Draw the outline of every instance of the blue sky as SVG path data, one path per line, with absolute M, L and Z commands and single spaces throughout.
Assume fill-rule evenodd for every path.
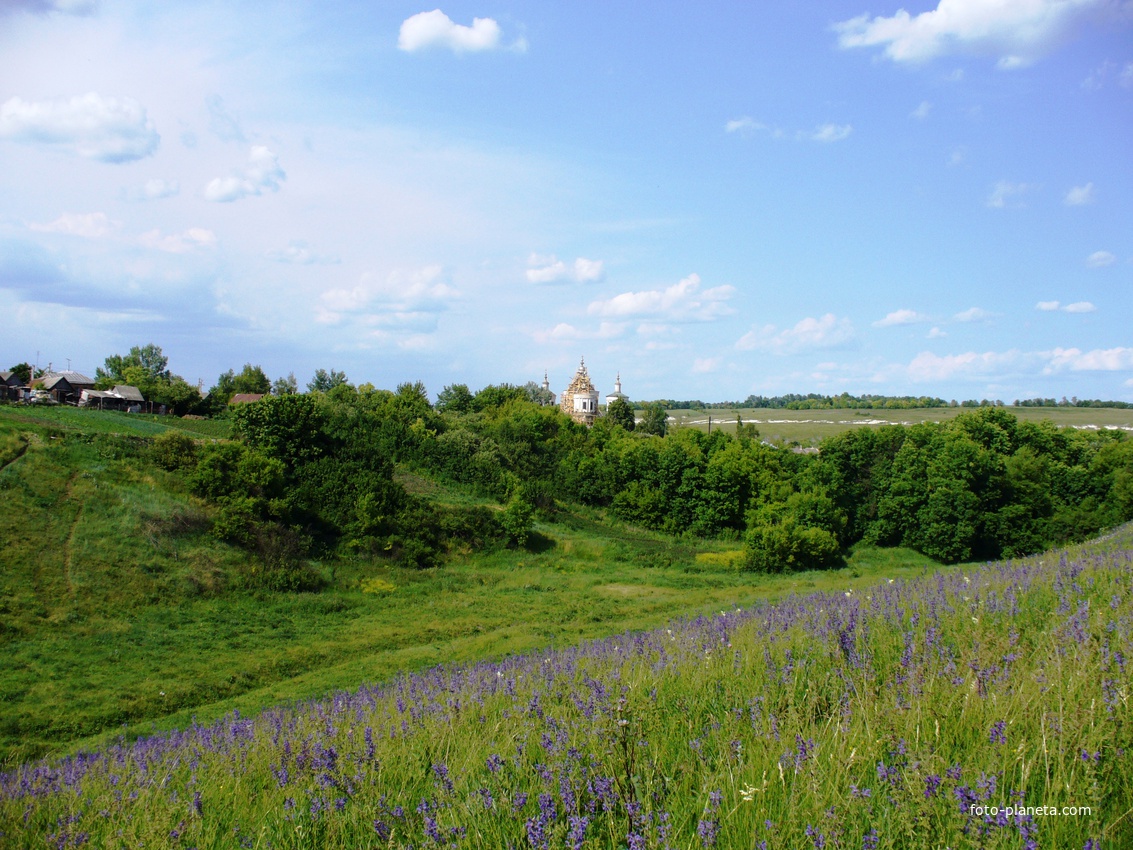
M 251 362 L 304 383 L 321 367 L 384 387 L 419 378 L 434 394 L 447 384 L 523 383 L 549 373 L 553 389 L 565 387 L 582 355 L 603 393 L 619 371 L 630 397 L 723 400 L 791 392 L 914 394 L 948 398 L 1133 397 L 1133 3 L 1115 0 L 980 0 L 658 4 L 453 2 L 440 7 L 408 3 L 154 3 L 79 0 L 0 1 L 0 357 L 93 371 L 107 356 L 150 341 L 163 346 L 174 371 L 210 386 L 221 371 Z

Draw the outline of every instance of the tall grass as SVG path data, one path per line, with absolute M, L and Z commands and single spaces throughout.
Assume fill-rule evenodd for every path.
M 1128 847 L 1133 841 L 1133 781 L 1127 661 L 1133 651 L 1133 554 L 1121 550 L 1100 555 L 1053 556 L 877 585 L 863 590 L 798 597 L 673 623 L 671 627 L 468 666 L 443 666 L 323 700 L 187 729 L 64 759 L 29 764 L 0 777 L 0 844 L 15 848 L 44 846 L 343 847 L 687 848 Z

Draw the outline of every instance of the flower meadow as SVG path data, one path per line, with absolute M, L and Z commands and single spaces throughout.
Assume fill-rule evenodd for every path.
M 441 667 L 328 698 L 118 744 L 108 749 L 25 765 L 0 776 L 0 847 L 195 848 L 721 848 L 1120 848 L 1133 846 L 1133 791 L 1128 660 L 1133 653 L 1133 551 L 1106 554 L 1052 555 L 883 583 L 870 590 L 796 597 L 743 610 L 723 610 L 653 631 L 468 666 Z

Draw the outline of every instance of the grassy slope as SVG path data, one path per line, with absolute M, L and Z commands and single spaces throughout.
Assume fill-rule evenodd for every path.
M 162 425 L 131 416 L 60 409 L 28 412 L 0 408 L 0 539 L 0 648 L 0 764 L 88 746 L 125 732 L 130 735 L 216 718 L 235 708 L 248 712 L 283 701 L 314 696 L 439 663 L 491 657 L 661 624 L 678 615 L 795 592 L 869 584 L 879 577 L 924 571 L 931 563 L 912 552 L 858 553 L 847 570 L 760 580 L 697 558 L 697 546 L 625 526 L 592 512 L 569 512 L 540 527 L 530 549 L 459 557 L 442 569 L 415 572 L 382 564 L 342 562 L 321 565 L 333 587 L 320 595 L 251 593 L 232 588 L 247 556 L 210 538 L 206 509 L 185 493 L 177 479 L 144 463 L 134 433 L 153 433 Z M 420 495 L 445 503 L 477 501 L 474 496 L 405 474 L 401 481 Z M 363 593 L 360 580 L 380 577 L 398 588 L 390 593 Z M 702 548 L 725 550 L 726 545 L 697 544 Z

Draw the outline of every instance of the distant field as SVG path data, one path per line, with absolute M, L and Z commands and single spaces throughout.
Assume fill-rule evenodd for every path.
M 815 444 L 824 438 L 860 427 L 877 427 L 888 424 L 909 425 L 925 422 L 945 422 L 972 408 L 937 408 L 902 410 L 785 410 L 744 408 L 728 410 L 672 410 L 668 413 L 678 426 L 708 430 L 710 416 L 712 430 L 721 429 L 735 434 L 737 417 L 756 426 L 764 440 L 795 442 L 806 445 Z M 1042 408 L 1004 407 L 1006 411 L 1022 421 L 1037 421 L 1048 419 L 1061 428 L 1067 426 L 1083 429 L 1115 428 L 1133 433 L 1133 409 L 1085 408 Z

